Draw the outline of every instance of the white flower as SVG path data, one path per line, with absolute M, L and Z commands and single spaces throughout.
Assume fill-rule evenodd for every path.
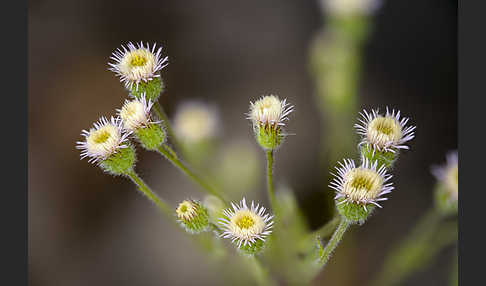
M 76 148 L 81 150 L 81 159 L 88 157 L 90 157 L 89 161 L 94 163 L 106 159 L 111 155 L 117 152 L 118 148 L 124 148 L 128 147 L 128 137 L 130 133 L 123 130 L 121 125 L 121 119 L 112 117 L 109 122 L 105 117 L 101 117 L 98 122 L 94 122 L 94 128 L 91 128 L 89 131 L 83 130 L 81 134 L 87 139 L 84 141 L 78 141 Z
M 276 128 L 280 126 L 285 126 L 284 121 L 288 120 L 288 116 L 293 110 L 294 106 L 288 104 L 285 99 L 281 101 L 278 97 L 273 95 L 264 96 L 260 99 L 254 102 L 250 102 L 250 110 L 247 119 L 251 120 L 254 126 L 258 126 Z
M 451 197 L 451 199 L 456 200 L 458 199 L 458 155 L 457 151 L 452 151 L 447 154 L 446 159 L 446 164 L 440 167 L 436 166 L 433 167 L 432 170 L 433 175 L 439 180 L 439 182 L 443 183 Z
M 334 15 L 347 16 L 357 15 L 364 14 L 370 14 L 377 10 L 381 4 L 381 0 L 321 0 L 322 5 L 327 12 Z
M 387 200 L 387 198 L 382 197 L 382 196 L 391 192 L 394 188 L 391 183 L 386 183 L 393 177 L 389 173 L 388 175 L 384 165 L 377 169 L 377 160 L 373 163 L 366 158 L 363 157 L 361 166 L 356 167 L 354 161 L 350 159 L 344 159 L 344 164 L 339 162 L 340 167 L 336 167 L 337 174 L 330 173 L 335 177 L 328 186 L 337 191 L 335 199 L 344 198 L 338 203 L 353 203 L 362 205 L 366 211 L 366 204 L 373 204 L 381 208 L 381 206 L 376 202 Z
M 188 200 L 184 200 L 183 202 L 179 204 L 178 208 L 176 209 L 176 213 L 179 219 L 183 220 L 187 220 L 189 221 L 194 218 L 197 214 L 197 205 L 194 203 Z
M 358 119 L 360 123 L 354 125 L 357 131 L 357 133 L 363 136 L 362 140 L 359 145 L 363 145 L 372 146 L 375 150 L 395 153 L 396 149 L 410 149 L 404 143 L 414 138 L 414 134 L 415 126 L 405 126 L 410 119 L 405 117 L 400 118 L 400 111 L 395 112 L 394 110 L 390 113 L 387 107 L 385 116 L 379 114 L 378 110 L 372 110 L 371 114 L 364 110 L 359 114 L 363 117 Z
M 142 81 L 147 82 L 151 80 L 155 77 L 160 77 L 159 71 L 168 65 L 168 56 L 162 58 L 161 52 L 163 48 L 159 47 L 155 52 L 156 44 L 154 44 L 151 50 L 148 42 L 146 47 L 141 41 L 137 47 L 129 41 L 127 48 L 123 45 L 114 52 L 110 58 L 114 63 L 108 63 L 111 68 L 108 69 L 116 73 L 116 74 L 125 85 L 125 87 L 131 89 L 135 83 L 138 91 L 138 84 Z
M 185 103 L 180 107 L 176 113 L 174 121 L 174 127 L 177 137 L 188 142 L 197 142 L 215 136 L 218 130 L 218 117 L 215 109 L 203 103 L 194 101 Z
M 227 209 L 223 210 L 224 217 L 219 219 L 219 223 L 223 228 L 222 237 L 231 239 L 232 242 L 236 242 L 239 248 L 241 246 L 251 245 L 257 242 L 257 240 L 265 241 L 266 237 L 272 233 L 271 229 L 273 226 L 272 216 L 265 214 L 266 209 L 258 204 L 255 206 L 253 200 L 251 204 L 251 208 L 248 208 L 246 204 L 245 198 L 243 198 L 239 205 L 231 204 L 233 209 Z
M 150 111 L 153 104 L 150 99 L 147 101 L 144 95 L 139 99 L 135 99 L 131 101 L 126 100 L 122 108 L 117 110 L 120 117 L 123 123 L 123 127 L 127 130 L 134 131 L 139 128 L 146 126 L 150 123 L 152 123 L 150 115 Z

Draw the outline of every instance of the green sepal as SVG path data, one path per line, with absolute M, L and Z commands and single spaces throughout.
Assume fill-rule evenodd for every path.
M 111 155 L 106 159 L 100 162 L 99 166 L 105 171 L 113 175 L 123 175 L 127 174 L 131 170 L 132 170 L 135 164 L 136 158 L 135 150 L 131 144 L 127 147 L 118 149 L 117 152 Z
M 243 254 L 251 256 L 259 253 L 263 250 L 265 245 L 265 241 L 258 239 L 253 243 L 247 243 L 245 246 L 243 242 L 239 248 L 238 246 L 238 251 Z
M 256 140 L 263 149 L 268 150 L 273 150 L 277 148 L 281 143 L 284 137 L 281 133 L 280 127 L 272 125 L 256 125 L 255 130 Z
M 451 194 L 448 192 L 447 187 L 443 184 L 438 184 L 436 187 L 434 194 L 434 202 L 436 207 L 442 214 L 447 215 L 457 214 L 458 208 L 458 201 L 453 198 L 451 198 Z
M 379 161 L 378 162 L 378 168 L 383 165 L 388 169 L 392 168 L 394 163 L 398 157 L 398 150 L 395 151 L 395 153 L 388 151 L 380 151 L 377 149 L 375 149 L 369 145 L 365 144 L 363 144 L 360 148 L 360 152 L 362 157 L 366 158 L 371 162 Z
M 138 85 L 134 84 L 133 84 L 131 88 L 131 93 L 135 98 L 140 99 L 144 93 L 147 101 L 150 99 L 153 102 L 157 101 L 164 88 L 164 85 L 162 80 L 160 76 L 159 77 L 155 77 L 150 80 L 146 82 L 142 81 Z
M 155 123 L 151 123 L 147 126 L 139 128 L 134 132 L 138 140 L 146 150 L 155 151 L 165 142 L 167 136 L 164 130 L 159 124 Z
M 179 221 L 185 230 L 189 233 L 193 234 L 197 234 L 209 230 L 209 216 L 208 211 L 203 205 L 198 202 L 194 201 L 191 202 L 196 205 L 196 214 L 190 220 L 184 219 L 179 219 Z
M 375 207 L 373 204 L 367 204 L 365 209 L 363 205 L 350 202 L 342 202 L 345 198 L 340 198 L 336 200 L 336 208 L 341 216 L 352 223 L 357 224 L 363 224 L 372 212 L 374 211 Z

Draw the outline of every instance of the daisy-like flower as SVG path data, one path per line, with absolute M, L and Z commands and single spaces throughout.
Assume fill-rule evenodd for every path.
M 193 200 L 184 200 L 178 207 L 176 210 L 176 214 L 179 220 L 182 225 L 188 232 L 193 233 L 199 233 L 207 229 L 209 224 L 209 217 L 207 209 L 198 202 Z
M 156 44 L 153 45 L 151 49 L 149 44 L 147 42 L 146 47 L 141 41 L 136 47 L 133 43 L 129 42 L 126 47 L 123 45 L 114 52 L 110 58 L 113 62 L 108 63 L 110 67 L 109 70 L 113 71 L 116 75 L 120 77 L 121 82 L 123 82 L 126 88 L 131 89 L 135 83 L 137 90 L 140 82 L 147 82 L 157 77 L 160 77 L 159 71 L 168 65 L 168 57 L 162 57 L 161 53 L 163 48 L 159 47 L 156 51 Z
M 231 202 L 232 208 L 223 210 L 224 217 L 219 219 L 219 223 L 223 229 L 222 237 L 231 239 L 231 241 L 237 245 L 239 249 L 248 251 L 254 253 L 261 250 L 267 236 L 271 234 L 271 229 L 274 223 L 270 214 L 266 213 L 266 209 L 258 204 L 256 206 L 252 200 L 250 209 L 248 208 L 244 197 L 238 206 Z
M 279 126 L 285 126 L 284 121 L 288 120 L 288 115 L 292 112 L 294 107 L 287 103 L 285 99 L 281 101 L 278 96 L 272 95 L 264 96 L 260 99 L 254 102 L 250 102 L 250 111 L 248 114 L 248 118 L 252 121 L 253 125 L 264 126 L 271 128 L 276 128 Z
M 346 16 L 350 16 L 364 14 L 370 14 L 377 10 L 381 4 L 382 1 L 378 0 L 321 0 L 321 2 L 327 12 L 334 15 Z
M 135 99 L 131 101 L 126 100 L 122 108 L 117 110 L 120 117 L 123 123 L 123 126 L 126 130 L 133 131 L 146 126 L 151 123 L 150 111 L 153 103 L 150 99 L 147 101 L 144 95 L 139 99 Z
M 442 166 L 435 166 L 432 168 L 432 172 L 439 182 L 439 183 L 443 185 L 446 192 L 450 201 L 457 201 L 458 197 L 458 155 L 457 151 L 452 151 L 447 154 L 446 159 L 446 164 Z
M 260 99 L 254 102 L 250 102 L 250 109 L 247 118 L 251 120 L 258 143 L 265 149 L 270 150 L 274 149 L 279 146 L 284 136 L 281 131 L 283 126 L 285 126 L 284 122 L 288 120 L 288 115 L 294 110 L 294 106 L 287 103 L 286 99 L 281 100 L 276 96 L 270 95 L 268 96 L 264 96 Z
M 90 163 L 96 163 L 105 160 L 112 155 L 118 152 L 121 148 L 125 148 L 129 147 L 128 140 L 130 133 L 123 130 L 121 120 L 113 117 L 109 120 L 105 117 L 101 117 L 98 122 L 94 122 L 94 127 L 88 131 L 83 129 L 81 134 L 87 139 L 84 141 L 78 141 L 76 148 L 81 150 L 81 159 L 88 157 Z
M 405 126 L 410 119 L 405 117 L 400 118 L 400 111 L 395 112 L 395 109 L 390 112 L 387 107 L 385 115 L 380 115 L 378 110 L 372 110 L 370 113 L 365 110 L 359 114 L 363 117 L 358 119 L 359 123 L 354 125 L 358 134 L 362 136 L 362 140 L 358 145 L 366 145 L 367 147 L 371 147 L 375 150 L 395 153 L 397 149 L 410 149 L 405 143 L 414 138 L 414 134 L 415 126 Z
M 378 162 L 376 161 L 372 162 L 363 157 L 361 166 L 357 167 L 356 166 L 354 161 L 350 159 L 344 159 L 344 163 L 339 162 L 340 167 L 336 167 L 337 174 L 330 173 L 335 177 L 331 182 L 329 186 L 337 192 L 335 199 L 338 200 L 338 205 L 346 203 L 347 204 L 351 203 L 358 206 L 362 206 L 365 211 L 368 211 L 367 205 L 372 204 L 381 208 L 381 205 L 377 202 L 387 200 L 383 195 L 390 193 L 394 188 L 391 182 L 387 182 L 392 178 L 392 175 L 388 174 L 384 165 L 381 165 L 381 167 L 377 168 Z
M 211 138 L 216 135 L 218 128 L 218 117 L 215 109 L 203 103 L 194 101 L 185 103 L 180 107 L 176 113 L 174 121 L 174 129 L 178 138 L 190 143 L 199 142 Z

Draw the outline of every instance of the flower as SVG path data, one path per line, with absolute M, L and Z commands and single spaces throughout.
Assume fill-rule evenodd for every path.
M 199 233 L 208 229 L 209 223 L 209 217 L 207 209 L 198 202 L 194 200 L 184 200 L 178 207 L 176 210 L 176 214 L 180 223 L 188 232 L 193 233 Z
M 288 116 L 293 110 L 294 106 L 288 104 L 285 99 L 281 101 L 277 96 L 272 95 L 268 96 L 264 96 L 260 99 L 254 102 L 250 102 L 250 111 L 248 114 L 248 118 L 252 121 L 254 126 L 264 126 L 272 128 L 277 128 L 280 126 L 284 126 L 284 121 L 288 120 Z
M 117 110 L 119 115 L 123 123 L 124 128 L 129 131 L 134 131 L 138 129 L 146 126 L 150 123 L 152 123 L 150 116 L 150 111 L 153 103 L 149 98 L 148 102 L 143 95 L 140 99 L 135 99 L 131 101 L 126 100 L 122 108 Z
M 174 121 L 174 129 L 178 138 L 187 142 L 193 143 L 202 141 L 203 140 L 211 138 L 218 132 L 218 118 L 217 113 L 212 107 L 200 102 L 195 101 L 185 103 L 181 106 L 176 113 Z
M 273 216 L 267 213 L 265 213 L 266 209 L 258 204 L 256 206 L 252 200 L 251 204 L 251 208 L 248 208 L 246 204 L 245 198 L 244 197 L 238 206 L 231 202 L 232 208 L 223 210 L 224 217 L 219 219 L 219 223 L 223 228 L 222 237 L 231 239 L 232 242 L 236 243 L 239 248 L 243 250 L 242 247 L 247 247 L 257 246 L 257 242 L 264 242 L 267 236 L 271 234 L 271 229 L 274 223 L 272 220 Z
M 439 182 L 444 186 L 450 200 L 453 201 L 457 201 L 458 197 L 458 155 L 457 151 L 452 151 L 447 154 L 446 159 L 446 164 L 442 166 L 436 166 L 432 167 L 432 172 Z
M 83 130 L 81 134 L 87 139 L 84 141 L 78 141 L 76 148 L 81 150 L 81 159 L 89 157 L 89 162 L 94 163 L 105 160 L 112 155 L 118 152 L 122 148 L 129 148 L 128 139 L 130 132 L 125 132 L 122 128 L 121 119 L 112 117 L 109 121 L 105 117 L 101 117 L 98 122 L 94 122 L 94 128 L 91 128 L 89 131 Z
M 156 44 L 154 44 L 151 50 L 149 44 L 146 46 L 141 42 L 136 46 L 129 41 L 127 48 L 123 45 L 114 52 L 110 58 L 113 62 L 107 64 L 112 68 L 108 68 L 115 73 L 125 85 L 126 88 L 131 89 L 134 83 L 138 89 L 139 84 L 141 81 L 146 82 L 150 81 L 156 77 L 160 77 L 159 71 L 168 65 L 168 56 L 162 58 L 161 53 L 162 49 L 160 46 L 155 53 Z
M 352 203 L 359 206 L 363 206 L 364 210 L 367 211 L 367 205 L 372 204 L 381 208 L 381 206 L 377 202 L 387 200 L 383 195 L 390 193 L 394 188 L 391 183 L 387 183 L 392 177 L 392 175 L 388 174 L 384 165 L 377 169 L 377 161 L 372 162 L 363 157 L 361 166 L 356 167 L 354 161 L 350 159 L 344 159 L 344 163 L 339 162 L 340 167 L 336 167 L 337 175 L 332 173 L 331 173 L 334 177 L 329 186 L 337 192 L 335 199 L 339 200 L 338 204 L 348 203 Z
M 264 150 L 272 150 L 278 147 L 285 135 L 282 132 L 282 127 L 285 126 L 284 121 L 288 120 L 288 115 L 294 110 L 294 106 L 289 105 L 286 101 L 286 99 L 280 100 L 277 96 L 272 95 L 268 96 L 264 96 L 260 99 L 254 102 L 250 102 L 250 110 L 246 117 L 252 121 L 253 128 L 257 141 Z
M 370 14 L 377 10 L 381 4 L 382 0 L 321 0 L 321 3 L 324 7 L 327 12 L 331 14 L 344 16 L 348 16 L 364 14 Z
M 371 146 L 375 150 L 395 153 L 397 149 L 410 149 L 404 143 L 414 138 L 414 134 L 415 126 L 405 126 L 410 119 L 405 117 L 400 118 L 400 111 L 396 112 L 394 110 L 390 113 L 387 107 L 385 116 L 378 114 L 378 110 L 372 110 L 371 114 L 364 110 L 360 114 L 363 118 L 359 118 L 359 123 L 354 125 L 359 135 L 363 136 L 359 146 L 362 145 Z

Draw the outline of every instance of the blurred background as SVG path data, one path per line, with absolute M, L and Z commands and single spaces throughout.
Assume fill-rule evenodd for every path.
M 80 131 L 88 128 L 101 116 L 114 115 L 128 95 L 107 65 L 108 58 L 115 49 L 129 41 L 142 41 L 162 45 L 170 63 L 161 73 L 167 88 L 160 100 L 170 118 L 174 118 L 179 107 L 192 100 L 209 104 L 218 116 L 217 148 L 209 159 L 212 170 L 233 171 L 234 178 L 250 178 L 227 192 L 237 201 L 243 195 L 266 203 L 264 170 L 265 160 L 253 137 L 249 120 L 244 119 L 250 102 L 265 94 L 274 93 L 294 104 L 296 111 L 291 115 L 287 130 L 296 136 L 289 136 L 276 155 L 276 182 L 294 191 L 310 229 L 316 229 L 325 222 L 325 194 L 332 191 L 324 185 L 329 170 L 324 170 L 319 156 L 328 126 L 316 99 L 316 81 L 311 66 L 311 49 L 316 35 L 326 27 L 327 17 L 318 1 L 281 0 L 277 1 L 93 1 L 29 0 L 29 134 L 29 285 L 225 285 L 229 284 L 182 232 L 175 230 L 136 189 L 130 181 L 106 175 L 86 160 L 80 161 L 74 142 L 82 139 Z M 384 258 L 386 251 L 406 233 L 431 204 L 435 180 L 430 171 L 430 165 L 444 163 L 446 152 L 457 148 L 456 19 L 456 1 L 433 0 L 421 1 L 392 0 L 384 2 L 371 19 L 371 28 L 361 51 L 361 71 L 357 88 L 357 109 L 389 106 L 398 109 L 417 126 L 416 137 L 411 143 L 411 150 L 403 154 L 394 169 L 395 191 L 381 210 L 362 227 L 355 227 L 338 248 L 328 267 L 313 281 L 313 285 L 362 285 L 371 279 Z M 157 154 L 144 151 L 139 148 L 137 170 L 147 183 L 174 206 L 187 197 L 204 198 L 194 185 Z M 450 247 L 440 253 L 434 263 L 405 281 L 403 285 L 446 285 L 454 248 Z M 231 170 L 235 162 L 245 162 L 244 168 Z M 354 113 L 350 119 L 349 132 L 353 132 Z

